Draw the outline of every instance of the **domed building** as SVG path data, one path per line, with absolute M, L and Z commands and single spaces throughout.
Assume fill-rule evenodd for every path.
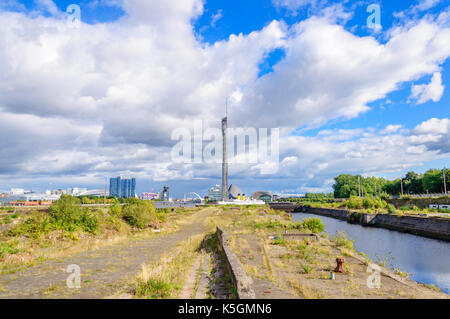
M 257 191 L 252 194 L 251 198 L 255 200 L 261 200 L 265 202 L 266 203 L 268 203 L 272 201 L 272 195 L 270 192 L 266 191 Z
M 238 195 L 242 195 L 243 194 L 239 187 L 233 184 L 231 184 L 228 190 L 229 198 L 230 199 L 238 199 Z

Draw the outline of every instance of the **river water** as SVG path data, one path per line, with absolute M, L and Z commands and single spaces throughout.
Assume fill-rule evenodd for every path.
M 300 221 L 305 218 L 309 218 L 314 217 L 319 218 L 325 223 L 325 231 L 330 238 L 340 232 L 344 232 L 348 237 L 354 241 L 354 246 L 357 251 L 365 253 L 369 258 L 376 262 L 380 261 L 387 260 L 386 265 L 392 268 L 396 267 L 403 271 L 411 274 L 411 279 L 421 283 L 434 284 L 445 291 L 447 294 L 450 293 L 450 243 L 442 241 L 380 228 L 366 227 L 356 224 L 350 224 L 345 221 L 339 220 L 334 218 L 304 213 L 292 213 L 293 221 Z

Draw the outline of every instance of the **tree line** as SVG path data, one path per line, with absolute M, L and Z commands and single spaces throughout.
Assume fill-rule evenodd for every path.
M 401 195 L 403 190 L 403 195 L 413 194 L 444 193 L 444 173 L 445 175 L 447 191 L 450 191 L 450 171 L 447 169 L 431 169 L 422 174 L 411 171 L 407 173 L 404 177 L 393 180 L 389 180 L 384 178 L 370 177 L 364 177 L 360 175 L 356 175 L 342 174 L 334 178 L 335 182 L 333 186 L 334 194 L 334 198 L 348 198 L 352 196 L 368 196 Z

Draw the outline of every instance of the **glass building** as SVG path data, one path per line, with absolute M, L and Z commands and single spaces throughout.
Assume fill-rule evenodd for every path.
M 222 194 L 221 189 L 218 184 L 216 186 L 209 189 L 208 192 L 208 198 L 210 202 L 217 202 L 222 200 Z
M 133 178 L 115 177 L 117 178 L 110 178 L 110 195 L 119 198 L 126 198 L 135 197 L 136 180 L 137 179 Z

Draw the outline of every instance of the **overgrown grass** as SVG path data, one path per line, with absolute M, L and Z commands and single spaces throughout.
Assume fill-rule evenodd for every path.
M 123 209 L 116 200 L 105 212 L 101 209 L 81 207 L 80 199 L 65 195 L 46 210 L 30 210 L 25 214 L 20 214 L 15 213 L 6 217 L 11 220 L 16 220 L 15 225 L 0 233 L 0 271 L 29 263 L 35 260 L 39 260 L 45 257 L 54 257 L 73 249 L 84 250 L 101 245 L 100 241 L 106 240 L 111 243 L 113 239 L 124 239 L 133 233 L 137 234 L 148 226 L 162 223 L 167 220 L 167 214 L 156 214 L 153 204 L 138 200 L 130 201 Z M 83 246 L 83 241 L 91 244 Z
M 314 233 L 319 234 L 325 231 L 325 226 L 323 222 L 320 218 L 306 218 L 301 222 L 301 226 L 304 230 L 308 230 Z
M 141 273 L 136 280 L 135 289 L 135 297 L 147 299 L 159 299 L 176 298 L 184 283 L 190 268 L 203 245 L 203 236 L 199 235 L 191 238 L 184 242 L 170 255 L 157 264 L 147 266 L 143 265 Z
M 346 234 L 342 232 L 338 232 L 338 235 L 334 236 L 333 236 L 331 240 L 339 247 L 343 247 L 347 248 L 351 250 L 354 250 L 354 244 L 352 240 L 347 238 Z

